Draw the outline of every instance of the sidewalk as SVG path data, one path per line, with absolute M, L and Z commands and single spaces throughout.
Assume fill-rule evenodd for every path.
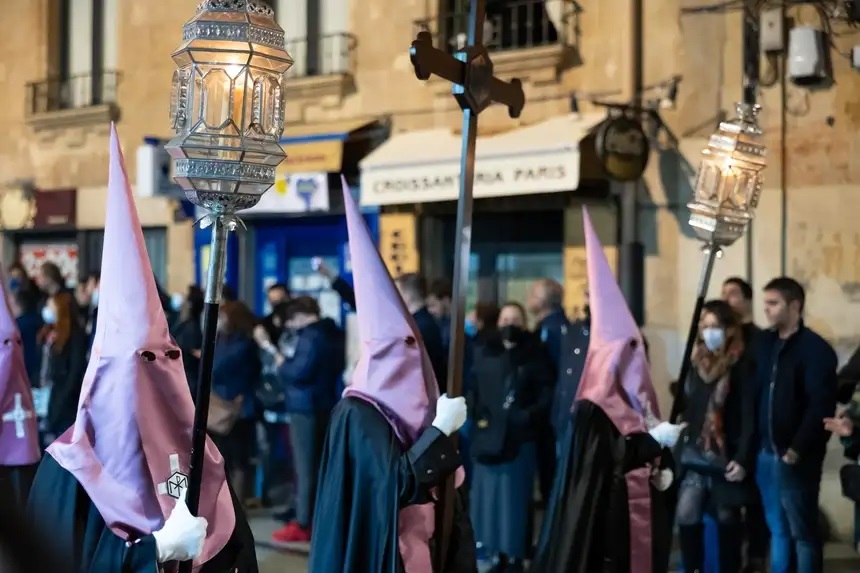
M 282 525 L 268 517 L 268 512 L 260 511 L 251 513 L 250 520 L 251 527 L 257 542 L 257 554 L 260 567 L 260 573 L 305 573 L 307 569 L 307 559 L 303 556 L 273 549 L 270 541 L 272 532 Z M 852 550 L 849 544 L 835 543 L 827 545 L 826 554 L 825 573 L 860 573 L 860 558 Z M 482 573 L 488 569 L 488 564 L 484 564 L 478 569 Z

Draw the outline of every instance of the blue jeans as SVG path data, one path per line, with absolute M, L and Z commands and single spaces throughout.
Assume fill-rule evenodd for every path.
M 793 555 L 796 559 L 797 573 L 823 573 L 823 552 L 818 523 L 818 513 L 822 460 L 804 460 L 795 465 L 787 465 L 775 453 L 763 451 L 757 456 L 756 481 L 761 494 L 767 524 L 771 534 L 771 573 L 789 573 Z

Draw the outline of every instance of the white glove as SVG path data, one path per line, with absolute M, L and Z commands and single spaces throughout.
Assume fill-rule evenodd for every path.
M 198 557 L 202 551 L 208 526 L 206 518 L 192 516 L 184 500 L 180 498 L 161 530 L 152 533 L 156 543 L 158 560 L 159 564 L 171 561 L 186 561 Z
M 438 400 L 436 406 L 436 415 L 432 425 L 442 432 L 447 436 L 453 434 L 463 426 L 467 418 L 467 408 L 465 398 L 461 397 L 454 398 L 450 398 L 444 393 Z
M 658 491 L 663 492 L 667 490 L 672 484 L 674 477 L 673 471 L 668 468 L 654 470 L 652 474 L 651 479 L 652 484 Z
M 664 448 L 670 448 L 674 447 L 678 440 L 682 431 L 686 426 L 686 424 L 672 424 L 668 422 L 662 422 L 650 430 L 649 431 L 650 435 Z

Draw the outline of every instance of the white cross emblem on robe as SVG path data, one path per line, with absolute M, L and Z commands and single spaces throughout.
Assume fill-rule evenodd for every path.
M 164 482 L 157 484 L 157 492 L 162 495 L 167 495 L 177 500 L 182 499 L 188 487 L 188 476 L 180 471 L 179 458 L 178 454 L 170 454 L 169 461 L 171 476 Z
M 15 422 L 15 428 L 16 438 L 23 439 L 26 435 L 24 422 L 33 417 L 33 412 L 23 408 L 21 392 L 14 394 L 14 408 L 10 411 L 3 414 L 2 419 L 3 422 Z

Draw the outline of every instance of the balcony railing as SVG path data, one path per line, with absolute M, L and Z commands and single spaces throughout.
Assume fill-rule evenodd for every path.
M 74 75 L 64 79 L 48 79 L 27 84 L 27 115 L 33 115 L 65 110 L 80 109 L 106 104 L 115 104 L 117 100 L 117 88 L 120 76 L 119 72 L 111 72 L 95 74 L 84 74 Z
M 575 45 L 575 18 L 579 9 L 575 0 L 510 0 L 501 2 L 488 3 L 486 20 L 484 26 L 484 43 L 490 51 L 518 50 L 553 45 Z M 442 0 L 443 5 L 437 20 L 427 18 L 413 22 L 417 31 L 430 31 L 434 36 L 434 44 L 440 48 L 446 48 L 452 52 L 462 49 L 467 44 L 469 0 Z
M 301 77 L 324 76 L 338 74 L 346 74 L 352 71 L 354 51 L 356 43 L 355 37 L 346 33 L 338 33 L 298 39 L 287 39 L 286 44 L 287 51 L 294 58 L 294 63 L 286 76 L 297 78 Z

